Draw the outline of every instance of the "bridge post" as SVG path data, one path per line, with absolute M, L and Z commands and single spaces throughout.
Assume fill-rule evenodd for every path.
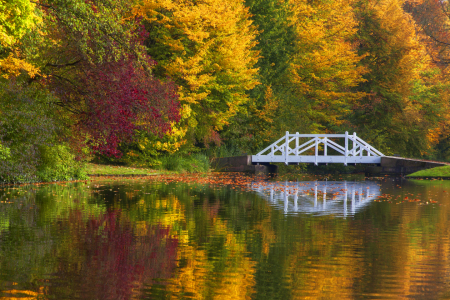
M 317 167 L 318 163 L 318 139 L 319 138 L 315 137 L 315 163 L 314 163 Z
M 289 140 L 289 131 L 286 131 L 286 135 L 285 150 L 285 164 L 288 165 L 288 156 Z
M 345 158 L 344 165 L 347 166 L 348 150 L 348 131 L 346 131 L 345 134 Z

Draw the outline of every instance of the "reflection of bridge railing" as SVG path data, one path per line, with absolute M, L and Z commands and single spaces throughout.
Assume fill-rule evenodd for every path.
M 252 156 L 252 163 L 256 164 L 260 163 L 283 162 L 286 164 L 293 163 L 327 163 L 342 163 L 346 165 L 349 163 L 380 163 L 383 154 L 353 133 L 353 135 L 349 135 L 347 131 L 345 134 L 301 134 L 297 133 L 293 134 L 286 132 L 285 136 L 257 154 Z M 306 152 L 314 147 L 314 155 L 305 155 Z M 343 146 L 338 144 L 334 140 L 344 138 Z M 319 155 L 319 148 L 323 147 L 323 155 Z M 336 154 L 329 156 L 328 149 Z M 305 142 L 302 142 L 306 139 L 310 139 Z
M 375 182 L 370 181 L 358 182 L 336 181 L 314 181 L 292 182 L 266 182 L 262 181 L 252 183 L 252 189 L 270 201 L 274 205 L 284 210 L 285 213 L 296 213 L 301 212 L 322 215 L 334 214 L 344 216 L 348 214 L 354 214 L 379 196 L 381 195 L 380 188 Z

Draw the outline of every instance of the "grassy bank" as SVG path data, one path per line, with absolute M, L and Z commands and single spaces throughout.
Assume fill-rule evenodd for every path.
M 153 175 L 160 174 L 163 172 L 148 168 L 139 168 L 124 166 L 102 165 L 103 164 L 86 163 L 86 173 L 89 175 Z
M 450 179 L 450 166 L 439 166 L 441 167 L 437 167 L 429 169 L 423 170 L 408 175 L 405 177 L 425 177 L 432 178 L 445 177 L 449 177 Z
M 117 163 L 106 161 L 95 163 L 86 163 L 86 173 L 89 175 L 129 175 L 133 176 L 138 175 L 154 175 L 170 173 L 204 173 L 210 171 L 210 163 L 209 159 L 205 154 L 198 154 L 186 155 L 171 155 L 161 156 L 153 160 L 150 168 L 147 164 L 138 161 L 123 165 L 117 165 Z

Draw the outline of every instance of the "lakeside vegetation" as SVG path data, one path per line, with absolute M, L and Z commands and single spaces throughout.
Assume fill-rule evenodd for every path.
M 89 175 L 156 175 L 161 173 L 156 170 L 148 168 L 138 168 L 123 166 L 101 165 L 102 164 L 86 163 L 86 173 Z
M 445 160 L 450 159 L 450 54 L 449 3 L 430 0 L 350 0 L 315 1 L 269 0 L 207 0 L 203 1 L 121 0 L 14 0 L 0 4 L 0 182 L 26 182 L 82 179 L 87 176 L 85 163 L 98 161 L 104 164 L 180 172 L 204 172 L 210 169 L 210 159 L 224 153 L 231 155 L 257 152 L 279 138 L 285 131 L 307 133 L 332 133 L 353 132 L 386 155 Z
M 405 177 L 414 177 L 433 178 L 438 178 L 443 177 L 450 178 L 450 166 L 439 166 L 441 167 L 430 168 L 432 169 L 421 170 L 417 172 L 408 175 Z

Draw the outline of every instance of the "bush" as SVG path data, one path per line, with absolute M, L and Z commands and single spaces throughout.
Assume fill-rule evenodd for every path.
M 166 155 L 160 158 L 161 164 L 160 168 L 163 170 L 173 171 L 180 172 L 188 172 L 192 173 L 197 172 L 208 172 L 210 168 L 210 164 L 209 160 L 207 156 L 203 154 L 193 154 L 188 156 L 184 156 L 175 154 L 171 155 Z
M 47 180 L 65 180 L 71 178 L 84 177 L 82 170 L 75 161 L 62 140 L 66 128 L 62 122 L 61 115 L 55 112 L 57 108 L 52 104 L 57 101 L 51 94 L 45 91 L 36 89 L 27 85 L 21 85 L 15 82 L 0 82 L 0 182 L 33 182 Z
M 223 146 L 213 147 L 204 150 L 205 155 L 212 158 L 229 157 L 244 155 L 247 153 L 243 153 L 243 151 L 235 146 L 231 145 L 221 145 Z
M 40 163 L 37 172 L 37 176 L 40 181 L 57 181 L 64 180 L 83 179 L 87 179 L 87 175 L 83 163 L 75 161 L 75 155 L 71 153 L 68 147 L 63 145 L 57 145 L 53 146 L 40 146 Z

